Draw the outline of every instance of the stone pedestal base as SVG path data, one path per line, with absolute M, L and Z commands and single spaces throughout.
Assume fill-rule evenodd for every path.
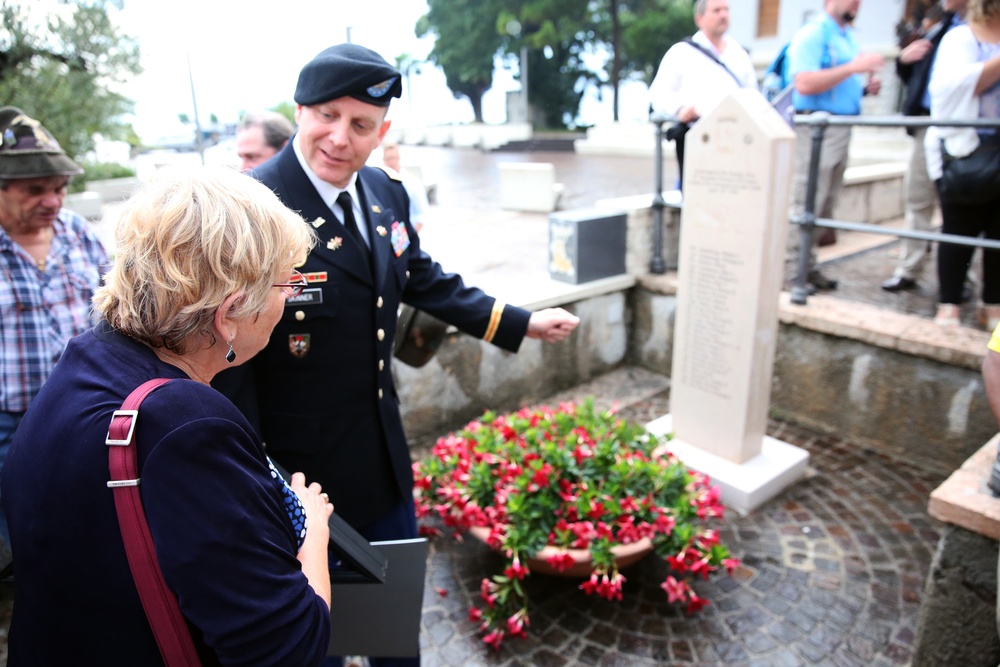
M 722 501 L 728 507 L 744 515 L 756 509 L 794 483 L 804 475 L 808 462 L 809 453 L 802 449 L 765 435 L 760 453 L 742 464 L 737 464 L 676 439 L 671 440 L 669 448 L 688 468 L 709 476 L 712 482 L 720 487 Z M 668 414 L 653 421 L 646 425 L 647 429 L 658 436 L 672 431 L 672 416 Z

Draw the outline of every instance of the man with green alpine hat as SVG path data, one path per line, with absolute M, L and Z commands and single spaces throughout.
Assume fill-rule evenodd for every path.
M 66 155 L 52 135 L 36 120 L 16 107 L 0 107 L 0 269 L 4 278 L 0 282 L 0 468 L 4 463 L 12 436 L 29 404 L 54 367 L 69 339 L 93 326 L 90 302 L 108 259 L 104 248 L 84 218 L 62 207 L 70 180 L 84 170 Z M 9 542 L 6 515 L 0 507 L 0 533 L 5 545 Z M 0 557 L 0 577 L 9 574 L 11 562 L 4 552 Z

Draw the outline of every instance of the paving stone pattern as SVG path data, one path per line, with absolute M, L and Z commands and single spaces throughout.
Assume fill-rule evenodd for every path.
M 438 538 L 432 544 L 421 636 L 424 666 L 619 665 L 791 665 L 908 665 L 911 659 L 923 587 L 942 526 L 925 513 L 929 494 L 943 479 L 942 475 L 865 449 L 860 445 L 820 435 L 786 423 L 770 421 L 769 434 L 811 452 L 809 476 L 746 518 L 728 512 L 722 525 L 722 538 L 744 564 L 732 574 L 694 584 L 698 594 L 712 603 L 693 617 L 668 602 L 659 584 L 669 572 L 666 563 L 652 555 L 625 571 L 624 600 L 612 603 L 578 591 L 579 580 L 533 575 L 527 579 L 532 623 L 528 639 L 508 641 L 497 653 L 483 645 L 467 611 L 477 601 L 480 580 L 500 571 L 501 559 L 479 542 Z M 620 408 L 624 417 L 643 423 L 668 412 L 668 390 Z M 616 376 L 627 386 L 597 401 L 605 404 L 634 390 L 636 378 L 648 380 L 646 372 L 630 370 Z M 578 389 L 576 398 L 596 389 L 590 386 Z M 597 391 L 615 391 L 611 386 L 600 386 Z

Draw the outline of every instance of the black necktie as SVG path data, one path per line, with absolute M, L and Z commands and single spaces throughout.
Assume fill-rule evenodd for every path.
M 352 198 L 348 192 L 344 191 L 339 194 L 336 201 L 341 206 L 344 216 L 344 225 L 359 244 L 364 253 L 367 254 L 368 248 L 358 226 L 358 224 L 353 212 Z
M 372 269 L 369 249 L 361 233 L 356 219 L 353 213 L 352 199 L 349 193 L 345 191 L 338 195 L 337 202 L 342 208 L 344 216 L 344 225 L 357 243 L 361 257 L 369 273 L 371 273 Z

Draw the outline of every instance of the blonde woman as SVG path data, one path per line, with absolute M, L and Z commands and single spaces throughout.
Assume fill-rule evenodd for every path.
M 324 658 L 329 640 L 330 581 L 327 567 L 328 519 L 332 509 L 318 484 L 307 485 L 301 473 L 293 476 L 290 488 L 273 472 L 263 444 L 238 410 L 208 384 L 219 370 L 245 362 L 264 347 L 288 297 L 301 289 L 302 277 L 294 271 L 314 244 L 312 231 L 263 185 L 231 169 L 175 173 L 147 185 L 122 206 L 116 229 L 117 256 L 93 302 L 103 322 L 71 342 L 48 381 L 29 408 L 15 436 L 3 480 L 16 566 L 15 597 L 9 648 L 9 665 L 155 665 L 163 663 L 130 574 L 108 479 L 107 435 L 111 414 L 138 385 L 153 378 L 173 379 L 145 399 L 136 430 L 141 497 L 165 582 L 178 601 L 203 664 L 316 665 Z

